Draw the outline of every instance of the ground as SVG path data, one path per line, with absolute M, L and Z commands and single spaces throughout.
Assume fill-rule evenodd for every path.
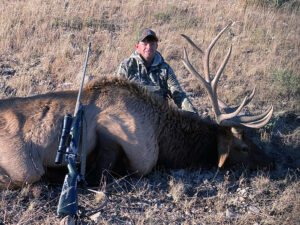
M 274 114 L 269 124 L 260 130 L 248 130 L 248 134 L 254 138 L 275 161 L 275 170 L 253 171 L 243 168 L 226 168 L 219 171 L 215 167 L 208 170 L 163 170 L 158 168 L 147 176 L 139 179 L 131 176 L 112 178 L 101 186 L 93 188 L 89 192 L 79 188 L 79 224 L 279 224 L 300 224 L 300 184 L 299 180 L 300 156 L 300 126 L 299 27 L 299 1 L 295 0 L 211 0 L 123 1 L 119 0 L 101 1 L 66 1 L 30 0 L 26 1 L 0 1 L 0 99 L 16 96 L 29 96 L 56 90 L 78 89 L 88 41 L 92 43 L 92 51 L 87 71 L 88 77 L 111 76 L 121 61 L 132 53 L 137 34 L 140 29 L 150 26 L 159 36 L 159 50 L 174 70 L 180 83 L 201 115 L 211 115 L 208 101 L 196 78 L 189 74 L 180 61 L 183 55 L 182 48 L 186 47 L 193 65 L 202 73 L 200 54 L 193 50 L 179 34 L 186 34 L 204 50 L 219 31 L 232 20 L 234 24 L 223 36 L 214 48 L 210 62 L 212 75 L 217 69 L 231 43 L 233 46 L 232 55 L 220 81 L 219 96 L 228 103 L 239 104 L 245 93 L 257 86 L 257 94 L 247 110 L 253 113 L 260 113 L 272 104 L 274 108 Z M 32 185 L 26 185 L 20 190 L 4 190 L 0 192 L 0 224 L 59 224 L 61 219 L 55 217 L 61 185 L 40 182 Z

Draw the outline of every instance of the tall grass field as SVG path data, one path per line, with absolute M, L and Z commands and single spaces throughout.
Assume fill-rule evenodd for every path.
M 255 113 L 260 113 L 267 109 L 269 105 L 274 105 L 274 114 L 268 125 L 258 130 L 248 130 L 249 134 L 275 159 L 275 169 L 270 171 L 250 170 L 246 168 L 182 170 L 156 169 L 148 177 L 138 178 L 129 176 L 117 178 L 112 175 L 110 182 L 106 182 L 90 191 L 79 190 L 79 213 L 78 224 L 251 224 L 300 224 L 300 30 L 300 0 L 107 0 L 0 0 L 0 98 L 23 97 L 61 90 L 79 89 L 87 46 L 90 41 L 92 46 L 87 72 L 90 81 L 102 77 L 113 76 L 120 62 L 132 54 L 138 33 L 142 28 L 149 27 L 155 31 L 159 39 L 158 50 L 172 67 L 181 85 L 200 114 L 208 114 L 213 116 L 207 96 L 197 79 L 186 70 L 181 60 L 183 56 L 183 47 L 187 48 L 190 60 L 200 74 L 204 74 L 201 56 L 186 41 L 180 34 L 188 35 L 202 50 L 206 49 L 213 38 L 229 23 L 234 23 L 222 36 L 213 49 L 210 60 L 211 74 L 215 74 L 232 43 L 232 54 L 219 83 L 218 92 L 223 101 L 231 105 L 239 105 L 246 94 L 256 87 L 256 95 L 246 110 Z M 61 185 L 44 182 L 24 186 L 21 190 L 0 190 L 0 224 L 60 224 L 60 219 L 55 216 Z

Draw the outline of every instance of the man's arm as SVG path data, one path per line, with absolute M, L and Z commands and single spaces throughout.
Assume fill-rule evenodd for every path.
M 128 69 L 125 64 L 124 61 L 123 62 L 122 61 L 115 72 L 115 75 L 119 77 L 126 78 L 128 78 Z
M 167 84 L 172 98 L 177 106 L 181 109 L 187 111 L 192 112 L 197 114 L 197 111 L 190 101 L 187 97 L 185 93 L 182 89 L 178 81 L 172 68 L 170 67 L 169 66 L 168 75 Z

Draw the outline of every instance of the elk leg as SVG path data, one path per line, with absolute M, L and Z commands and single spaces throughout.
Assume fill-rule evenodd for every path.
M 26 142 L 23 138 L 22 135 L 17 132 L 13 132 L 6 127 L 10 127 L 8 123 L 7 126 L 0 131 L 0 166 L 1 182 L 3 183 L 10 182 L 7 185 L 13 188 L 21 187 L 26 184 L 30 184 L 39 181 L 41 177 L 45 172 L 42 162 L 42 148 L 35 144 L 30 141 Z
M 10 177 L 6 171 L 2 168 L 0 166 L 0 190 L 10 188 L 14 188 L 14 185 L 13 187 L 11 179 Z
M 126 167 L 126 156 L 124 155 L 122 147 L 117 143 L 106 135 L 105 134 L 101 134 L 97 144 L 95 149 L 89 157 L 88 156 L 87 163 L 88 167 L 87 168 L 87 173 L 86 178 L 87 176 L 88 185 L 97 186 L 101 180 L 111 178 L 116 175 L 123 175 Z

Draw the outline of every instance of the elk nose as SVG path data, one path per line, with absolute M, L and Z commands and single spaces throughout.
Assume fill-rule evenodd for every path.
M 245 143 L 241 143 L 240 148 L 241 151 L 244 152 L 248 152 L 249 150 L 249 146 Z
M 270 164 L 270 169 L 273 169 L 271 170 L 275 169 L 275 163 L 273 159 Z
M 262 168 L 264 171 L 273 170 L 275 169 L 275 163 L 273 159 L 271 159 L 269 163 L 268 161 L 268 164 Z

